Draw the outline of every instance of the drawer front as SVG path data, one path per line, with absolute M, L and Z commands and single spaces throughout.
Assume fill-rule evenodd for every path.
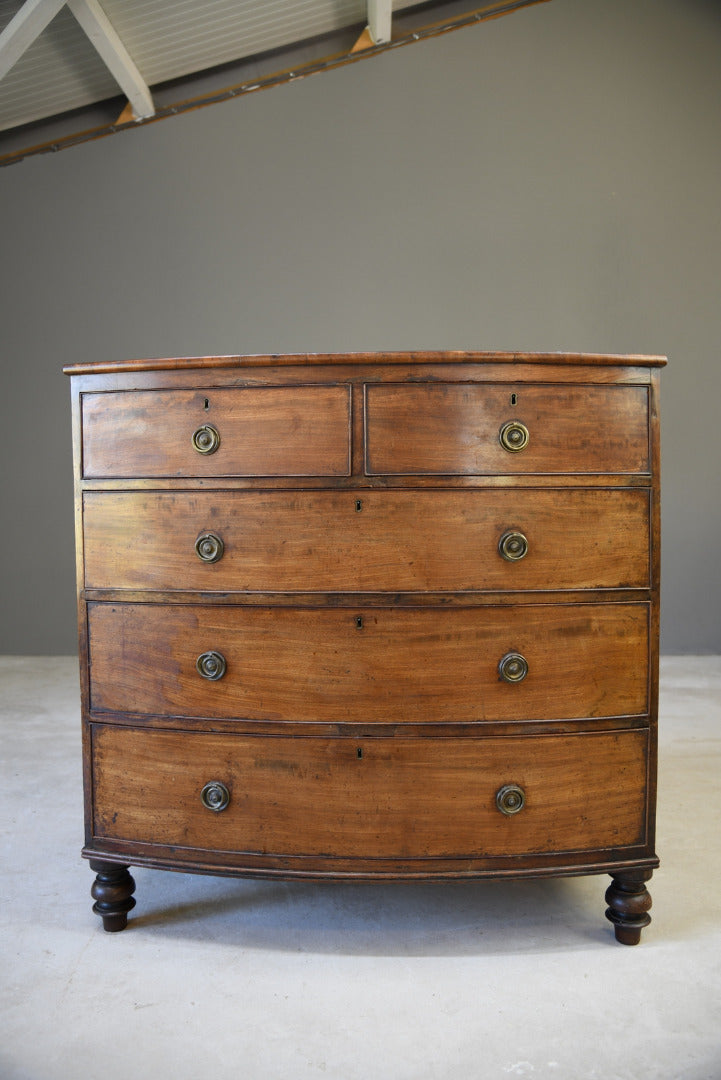
M 165 492 L 86 492 L 84 498 L 85 586 L 91 588 L 227 591 L 389 591 L 548 590 L 595 588 L 643 588 L 649 586 L 649 493 L 643 489 L 474 490 L 445 491 Z M 525 556 L 513 562 L 499 553 L 500 542 L 520 533 L 528 546 Z M 201 561 L 195 547 L 208 532 L 214 536 L 209 552 L 217 561 Z
M 366 387 L 366 474 L 424 474 L 649 473 L 648 393 L 644 386 L 554 386 L 454 384 L 375 384 Z M 511 444 L 508 450 L 501 444 L 504 425 L 516 423 L 503 437 Z
M 235 719 L 347 723 L 442 723 L 558 719 L 646 714 L 648 706 L 648 607 L 642 604 L 526 606 L 519 608 L 333 610 L 103 603 L 89 605 L 91 707 L 97 711 Z
M 645 842 L 648 731 L 478 739 L 376 739 L 264 737 L 138 730 L 132 728 L 95 725 L 93 735 L 93 824 L 95 837 L 222 851 L 307 856 L 392 857 L 496 856 L 616 848 Z M 499 792 L 507 787 L 520 788 L 526 800 L 522 810 L 509 816 L 498 809 Z M 223 784 L 229 796 L 228 806 L 219 813 L 202 805 L 201 794 L 207 783 L 215 786 L 209 798 L 216 803 Z
M 350 473 L 350 391 L 347 385 L 84 393 L 82 400 L 82 435 L 83 475 L 87 478 L 237 476 L 344 476 Z

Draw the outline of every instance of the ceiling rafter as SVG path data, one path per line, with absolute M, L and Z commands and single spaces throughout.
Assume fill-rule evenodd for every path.
M 27 0 L 0 35 L 0 78 L 1 80 L 27 50 L 50 22 L 66 4 L 129 101 L 134 119 L 139 120 L 152 117 L 155 111 L 150 90 L 98 0 Z
M 367 0 L 367 8 L 368 28 L 370 36 L 374 45 L 380 45 L 391 41 L 392 13 L 392 0 Z
M 143 119 L 152 116 L 155 112 L 152 97 L 149 89 L 119 36 L 105 13 L 98 0 L 68 0 L 68 6 L 71 11 L 128 99 L 135 119 Z
M 434 9 L 445 10 L 445 0 L 409 3 L 405 0 L 390 0 L 396 9 L 392 21 L 393 34 L 387 42 L 373 43 L 368 25 L 350 50 L 346 42 L 340 51 L 328 54 L 310 50 L 309 56 L 293 55 L 292 66 L 273 69 L 268 62 L 259 71 L 247 61 L 243 72 L 247 77 L 229 85 L 220 81 L 223 71 L 199 94 L 185 98 L 177 91 L 184 83 L 163 85 L 162 76 L 154 80 L 156 99 L 153 114 L 141 118 L 133 115 L 129 104 L 117 119 L 82 128 L 82 116 L 74 130 L 47 134 L 45 140 L 33 144 L 23 140 L 29 136 L 21 136 L 18 147 L 3 151 L 0 130 L 0 168 L 17 163 L 28 157 L 56 151 L 218 103 L 296 81 L 304 77 L 328 71 L 408 45 L 550 1 L 546 0 L 496 0 L 478 7 L 473 0 L 451 0 L 451 11 L 443 20 L 422 22 L 416 17 L 409 20 L 405 13 L 406 8 Z M 45 8 L 51 2 L 61 11 L 67 3 L 70 11 L 70 0 L 27 0 L 22 9 Z M 372 0 L 360 0 L 361 17 L 371 18 L 368 7 Z M 210 3 L 240 4 L 242 0 L 206 0 Z M 271 0 L 243 0 L 243 3 L 263 5 Z M 195 0 L 177 0 L 178 3 L 190 3 L 195 11 Z M 123 7 L 130 0 L 111 0 Z M 108 99 L 114 110 L 117 106 L 115 99 Z M 359 28 L 364 23 L 356 21 L 352 27 Z M 164 11 L 166 2 L 170 6 L 172 0 L 162 0 Z M 7 26 L 0 37 L 7 39 Z M 110 0 L 102 0 L 113 11 Z M 352 0 L 335 0 L 339 5 Z M 107 80 L 102 92 L 107 96 Z M 78 20 L 68 19 L 70 26 Z M 272 0 L 281 5 L 285 0 Z M 79 4 L 88 0 L 72 0 Z
M 27 0 L 0 34 L 0 80 L 4 77 L 65 4 L 66 0 Z

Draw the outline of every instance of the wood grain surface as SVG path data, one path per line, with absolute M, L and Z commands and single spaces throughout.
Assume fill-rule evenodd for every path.
M 132 477 L 273 476 L 346 476 L 350 470 L 350 392 L 347 385 L 144 391 L 84 394 L 82 400 L 83 426 L 83 476 L 90 478 Z M 193 448 L 192 436 L 199 427 L 210 423 L 220 435 L 220 444 L 216 452 L 204 455 Z
M 245 370 L 256 368 L 329 366 L 337 368 L 352 365 L 483 365 L 503 364 L 521 367 L 537 364 L 553 369 L 579 365 L 591 370 L 599 366 L 662 367 L 668 362 L 663 355 L 562 352 L 527 352 L 490 350 L 414 350 L 409 351 L 267 354 L 128 359 L 122 360 L 93 360 L 66 365 L 63 370 L 67 375 L 78 376 L 112 373 L 127 375 L 138 372 L 168 372 L 181 373 L 186 371 Z
M 371 474 L 423 474 L 644 473 L 649 471 L 648 393 L 645 387 L 615 386 L 550 386 L 415 383 L 366 386 L 366 473 Z M 510 452 L 501 445 L 499 433 L 504 423 L 516 420 L 525 425 L 530 436 L 524 450 Z
M 644 715 L 648 707 L 648 607 L 644 604 L 603 604 L 401 610 L 391 608 L 346 610 L 93 603 L 89 607 L 91 706 L 94 710 L 153 715 L 364 724 L 447 723 Z M 499 661 L 510 652 L 519 652 L 528 662 L 528 675 L 514 685 L 499 677 Z M 228 668 L 217 682 L 202 678 L 196 667 L 197 657 L 210 650 L 221 653 Z
M 649 585 L 649 496 L 647 490 L 420 490 L 358 491 L 243 492 L 86 492 L 84 497 L 85 587 L 92 588 L 223 591 L 316 591 L 371 592 L 615 588 L 643 588 Z M 520 530 L 528 539 L 528 554 L 520 562 L 509 562 L 498 553 L 499 539 L 509 530 Z M 216 563 L 201 563 L 194 549 L 197 537 L 208 530 L 218 534 L 224 543 L 224 556 Z
M 497 738 L 432 740 L 412 738 L 272 738 L 142 730 L 98 725 L 93 733 L 94 836 L 226 851 L 350 856 L 362 858 L 517 854 L 631 846 L 644 842 L 647 731 Z M 519 814 L 507 818 L 496 808 L 496 792 L 507 783 L 524 789 L 527 803 Z M 202 786 L 211 781 L 221 781 L 230 791 L 229 808 L 217 814 L 201 805 Z
M 73 415 L 87 856 L 99 871 L 95 894 L 111 892 L 124 920 L 133 891 L 114 864 L 254 875 L 391 878 L 614 872 L 619 941 L 638 933 L 625 895 L 654 868 L 659 572 L 659 454 L 658 375 L 665 358 L 603 353 L 413 352 L 194 357 L 73 364 Z M 501 814 L 496 795 L 507 784 L 522 788 L 526 803 L 517 815 Z M 230 804 L 218 814 L 201 803 L 201 791 L 210 782 L 227 786 Z M 528 444 L 516 452 L 503 448 L 499 432 L 511 420 L 527 428 Z M 524 657 L 528 673 L 517 684 L 502 679 L 499 663 L 509 652 Z M 506 533 L 524 534 L 528 553 L 516 562 L 503 557 L 498 546 Z M 218 680 L 202 678 L 196 662 L 205 653 L 221 654 L 226 669 Z M 218 561 L 201 561 L 195 545 L 207 533 L 223 542 Z M 212 453 L 198 453 L 193 434 L 209 424 L 220 441 Z

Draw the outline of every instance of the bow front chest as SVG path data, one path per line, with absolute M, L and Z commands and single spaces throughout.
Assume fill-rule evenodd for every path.
M 657 693 L 659 520 L 657 385 L 660 357 L 502 353 L 382 353 L 198 358 L 72 365 L 80 638 L 87 857 L 96 876 L 92 891 L 106 930 L 121 930 L 135 901 L 130 865 L 212 874 L 321 879 L 459 879 L 610 873 L 606 913 L 620 942 L 635 944 L 649 921 L 646 882 L 658 862 L 654 849 Z

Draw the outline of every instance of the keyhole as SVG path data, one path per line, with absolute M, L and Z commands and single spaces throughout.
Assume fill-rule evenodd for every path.
M 361 499 L 357 499 L 355 503 L 355 508 L 356 512 L 361 512 L 362 510 L 362 501 Z
M 517 394 L 512 392 L 510 401 L 511 405 L 516 405 L 517 403 Z
M 209 399 L 205 397 L 204 402 L 204 410 L 207 411 L 209 410 Z
M 362 759 L 363 755 L 363 751 L 361 747 L 358 747 L 356 753 L 357 753 L 357 757 L 358 759 Z
M 357 629 L 362 629 L 363 627 L 363 619 L 361 616 L 357 616 L 355 621 Z

